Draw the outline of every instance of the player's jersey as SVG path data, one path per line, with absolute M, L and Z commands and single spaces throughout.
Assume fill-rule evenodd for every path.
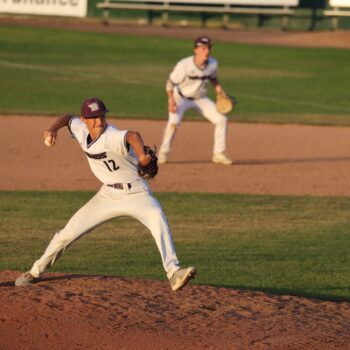
M 188 98 L 192 98 L 196 99 L 205 96 L 207 92 L 207 85 L 209 80 L 217 78 L 217 62 L 213 57 L 209 57 L 207 64 L 203 69 L 197 66 L 194 61 L 194 56 L 190 56 L 179 61 L 171 73 L 169 77 L 170 81 L 176 86 L 180 94 L 181 95 Z
M 91 169 L 95 176 L 104 184 L 123 183 L 130 183 L 140 179 L 137 172 L 137 168 L 138 160 L 131 147 L 126 143 L 127 130 L 119 130 L 115 127 L 107 124 L 104 130 L 98 138 L 92 141 L 89 135 L 88 129 L 84 122 L 74 115 L 70 120 L 68 126 L 71 133 L 78 142 L 86 155 Z

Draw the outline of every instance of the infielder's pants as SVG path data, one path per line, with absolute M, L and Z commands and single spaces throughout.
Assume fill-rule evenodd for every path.
M 101 189 L 93 198 L 77 211 L 62 230 L 56 233 L 41 258 L 36 261 L 30 271 L 34 277 L 40 277 L 46 269 L 52 266 L 55 261 L 59 258 L 68 246 L 83 235 L 89 232 L 99 225 L 113 218 L 121 216 L 129 216 L 135 218 L 143 224 L 150 230 L 155 241 L 161 256 L 164 268 L 169 279 L 179 267 L 179 264 L 175 250 L 170 229 L 167 220 L 159 203 L 149 192 L 148 188 L 141 188 L 142 191 L 132 193 L 124 190 L 115 189 L 104 185 Z
M 216 106 L 213 101 L 206 97 L 203 97 L 195 100 L 191 100 L 183 98 L 176 92 L 174 92 L 174 96 L 177 107 L 176 113 L 169 113 L 169 119 L 163 136 L 163 140 L 160 149 L 160 153 L 170 153 L 171 145 L 176 133 L 176 129 L 181 123 L 184 114 L 187 110 L 192 108 L 198 111 L 207 119 L 215 125 L 213 153 L 221 153 L 226 151 L 227 125 L 227 117 L 217 111 Z

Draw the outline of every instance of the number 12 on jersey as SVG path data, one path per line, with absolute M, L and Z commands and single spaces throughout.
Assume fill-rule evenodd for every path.
M 111 160 L 103 161 L 106 166 L 110 172 L 111 172 L 115 171 L 119 169 L 119 166 L 117 166 L 114 160 L 110 159 Z

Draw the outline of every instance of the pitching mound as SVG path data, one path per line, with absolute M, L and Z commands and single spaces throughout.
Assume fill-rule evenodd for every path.
M 141 349 L 145 350 L 186 349 L 347 349 L 350 342 L 350 303 L 338 303 L 287 296 L 268 295 L 264 293 L 195 285 L 190 285 L 178 292 L 171 292 L 168 282 L 132 279 L 116 277 L 88 276 L 50 273 L 38 284 L 28 287 L 15 287 L 13 283 L 19 272 L 3 271 L 0 274 L 0 321 L 1 349 Z

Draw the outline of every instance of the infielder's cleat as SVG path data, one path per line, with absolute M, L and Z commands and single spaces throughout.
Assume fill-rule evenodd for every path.
M 168 153 L 166 153 L 162 152 L 157 155 L 158 159 L 158 162 L 159 164 L 163 164 L 167 163 L 168 159 Z
M 228 165 L 230 165 L 234 162 L 224 153 L 215 153 L 212 158 L 212 162 L 219 164 Z
M 17 286 L 26 286 L 31 285 L 39 281 L 41 279 L 34 277 L 29 271 L 21 275 L 16 279 L 15 284 Z
M 180 289 L 184 287 L 191 279 L 195 278 L 196 270 L 194 267 L 189 267 L 187 268 L 181 268 L 176 271 L 170 279 L 170 282 L 172 291 L 175 291 Z

